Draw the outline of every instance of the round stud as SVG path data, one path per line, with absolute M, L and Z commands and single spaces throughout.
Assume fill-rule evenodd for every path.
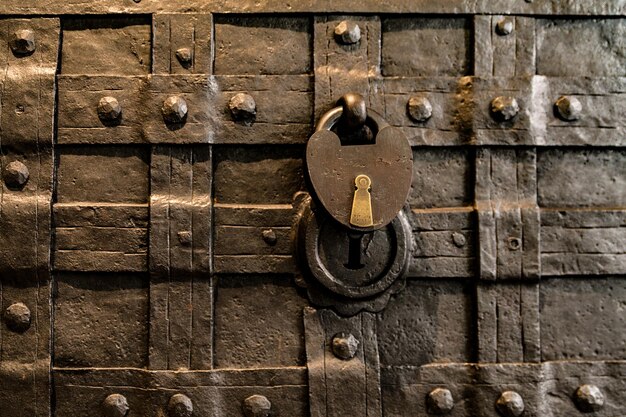
M 459 232 L 454 232 L 452 235 L 452 239 L 455 246 L 460 247 L 464 247 L 466 244 L 466 236 Z
M 130 409 L 127 401 L 126 397 L 120 394 L 112 394 L 105 398 L 102 404 L 102 409 L 104 417 L 125 417 L 128 413 Z
M 340 43 L 344 45 L 350 45 L 355 44 L 360 41 L 361 37 L 361 32 L 360 27 L 356 23 L 349 21 L 344 20 L 339 23 L 335 28 L 334 33 L 336 40 Z
M 12 188 L 18 189 L 23 187 L 27 183 L 29 179 L 29 171 L 25 164 L 19 161 L 13 161 L 6 165 L 3 174 L 3 178 L 7 187 Z
M 192 237 L 192 232 L 187 230 L 183 230 L 185 231 L 178 231 L 177 235 L 179 242 L 182 246 L 189 246 L 192 244 L 192 240 L 193 236 Z
M 169 417 L 191 417 L 193 413 L 193 404 L 190 398 L 183 394 L 174 394 L 170 399 L 168 405 L 168 413 Z
M 421 95 L 416 95 L 418 96 L 413 96 L 408 100 L 407 107 L 408 114 L 412 120 L 419 123 L 424 122 L 431 118 L 432 114 L 432 106 L 430 102 L 426 97 Z
M 109 96 L 104 96 L 99 101 L 97 110 L 100 120 L 104 122 L 109 122 L 117 120 L 121 117 L 122 110 L 121 106 L 116 98 Z
M 192 52 L 190 48 L 184 47 L 186 48 L 181 48 L 177 49 L 175 54 L 176 54 L 177 59 L 181 65 L 185 68 L 189 68 L 192 64 L 193 58 Z
M 24 303 L 18 302 L 10 305 L 5 311 L 4 316 L 7 327 L 11 330 L 15 332 L 21 333 L 26 331 L 30 327 L 31 321 L 31 311 Z
M 436 388 L 429 393 L 426 398 L 427 412 L 430 414 L 435 414 L 440 415 L 449 413 L 454 407 L 454 400 L 451 391 L 447 389 L 443 388 Z
M 334 355 L 338 358 L 343 360 L 347 360 L 352 359 L 355 355 L 358 349 L 359 342 L 352 334 L 348 333 L 339 333 L 333 337 L 331 345 Z
M 275 232 L 271 229 L 267 229 L 262 231 L 262 237 L 265 243 L 271 246 L 275 245 L 277 242 L 277 237 Z
M 521 396 L 517 393 L 513 391 L 507 391 L 502 393 L 496 403 L 496 408 L 499 413 L 504 417 L 517 417 L 521 416 L 524 411 L 524 402 Z
M 246 93 L 238 93 L 230 99 L 229 106 L 230 111 L 233 117 L 236 121 L 240 121 L 246 124 L 250 125 L 254 120 L 256 116 L 256 103 L 253 97 Z
M 183 123 L 187 115 L 188 109 L 187 104 L 184 98 L 180 96 L 169 96 L 164 102 L 162 108 L 162 112 L 164 120 L 168 123 L 175 124 Z
M 575 97 L 571 96 L 561 96 L 555 103 L 555 109 L 557 114 L 562 120 L 567 121 L 574 121 L 580 119 L 582 111 L 582 105 L 579 100 Z
M 517 237 L 510 237 L 508 240 L 508 247 L 510 251 L 516 251 L 520 249 L 521 247 L 521 239 Z
M 504 18 L 497 22 L 496 27 L 496 31 L 498 35 L 502 36 L 506 36 L 512 33 L 514 29 L 514 25 L 512 20 L 508 18 Z
M 580 411 L 585 412 L 592 412 L 600 410 L 604 406 L 605 400 L 603 393 L 597 386 L 589 384 L 579 386 L 576 391 L 574 397 L 575 404 Z
M 32 54 L 36 48 L 35 35 L 33 31 L 29 29 L 21 29 L 16 31 L 11 35 L 9 43 L 12 50 L 16 55 L 22 55 L 24 56 Z
M 265 396 L 261 395 L 252 395 L 244 400 L 243 405 L 243 410 L 246 417 L 269 417 L 271 408 L 271 403 Z
M 491 103 L 491 111 L 494 118 L 499 121 L 508 121 L 514 118 L 518 113 L 520 109 L 517 101 L 515 98 L 509 97 L 500 96 L 493 99 Z

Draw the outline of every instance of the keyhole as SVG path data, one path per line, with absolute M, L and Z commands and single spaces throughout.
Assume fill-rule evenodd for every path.
M 362 269 L 365 265 L 361 261 L 361 256 L 362 240 L 364 235 L 360 233 L 348 233 L 349 244 L 348 251 L 348 262 L 344 266 L 349 269 L 354 270 Z

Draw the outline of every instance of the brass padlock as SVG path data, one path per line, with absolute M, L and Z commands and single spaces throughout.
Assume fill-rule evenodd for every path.
M 306 154 L 307 173 L 316 198 L 329 214 L 340 223 L 352 230 L 366 232 L 379 229 L 387 225 L 395 218 L 406 202 L 411 187 L 413 167 L 411 146 L 403 133 L 400 129 L 391 126 L 375 111 L 368 109 L 365 123 L 374 134 L 374 140 L 370 143 L 351 144 L 343 145 L 339 137 L 333 130 L 344 112 L 344 107 L 338 106 L 322 116 L 313 134 L 307 143 Z

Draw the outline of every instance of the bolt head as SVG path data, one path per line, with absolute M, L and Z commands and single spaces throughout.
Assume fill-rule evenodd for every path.
M 230 111 L 233 117 L 236 121 L 240 121 L 248 124 L 252 124 L 256 116 L 256 103 L 253 97 L 246 93 L 238 93 L 230 99 L 229 106 Z
M 116 98 L 109 96 L 104 96 L 99 101 L 97 110 L 100 120 L 104 122 L 110 121 L 114 121 L 120 118 L 122 111 L 121 106 Z
M 466 239 L 465 235 L 459 232 L 454 232 L 452 235 L 452 239 L 455 246 L 460 247 L 464 247 L 466 244 Z
M 508 121 L 514 118 L 518 113 L 520 109 L 518 103 L 516 99 L 512 97 L 507 97 L 501 96 L 493 99 L 491 103 L 491 111 L 494 118 L 499 121 Z
M 454 407 L 454 400 L 451 391 L 447 389 L 443 388 L 436 388 L 429 393 L 426 400 L 427 409 L 428 413 L 433 414 L 440 414 L 438 415 L 449 413 Z
M 525 406 L 522 397 L 517 393 L 513 391 L 507 391 L 502 393 L 496 403 L 496 408 L 499 413 L 504 417 L 517 417 L 521 416 L 524 411 Z
M 424 96 L 419 95 L 417 96 L 412 96 L 409 100 L 407 104 L 407 110 L 410 117 L 413 121 L 418 122 L 424 122 L 428 120 L 432 115 L 432 106 L 429 100 Z
M 277 237 L 275 232 L 271 229 L 267 229 L 262 232 L 262 237 L 265 243 L 272 246 L 276 244 L 277 242 Z
M 130 409 L 127 401 L 126 397 L 120 394 L 112 394 L 105 398 L 102 404 L 102 410 L 105 417 L 125 417 L 128 413 Z
M 243 410 L 246 417 L 269 417 L 271 408 L 271 403 L 265 396 L 261 395 L 252 395 L 244 400 L 243 405 Z
M 335 356 L 340 359 L 345 360 L 350 360 L 355 356 L 359 346 L 359 342 L 352 334 L 348 333 L 339 333 L 333 337 L 332 342 L 332 350 Z
M 355 23 L 355 22 L 343 20 L 335 28 L 334 33 L 336 40 L 340 43 L 344 45 L 350 45 L 355 44 L 360 41 L 361 37 L 361 30 L 358 24 Z
M 6 165 L 3 174 L 3 178 L 7 187 L 17 189 L 21 188 L 26 184 L 29 179 L 29 171 L 25 164 L 19 161 L 13 161 Z
M 191 245 L 193 236 L 191 231 L 179 231 L 177 234 L 178 239 L 180 244 L 184 246 L 189 246 Z
M 164 102 L 162 108 L 162 112 L 164 120 L 168 123 L 175 124 L 183 123 L 187 115 L 188 111 L 187 103 L 183 97 L 179 96 L 169 96 Z
M 575 403 L 578 409 L 583 412 L 592 412 L 600 410 L 604 406 L 605 398 L 601 390 L 597 386 L 589 384 L 579 386 L 574 395 Z
M 574 97 L 570 96 L 561 96 L 555 103 L 555 107 L 557 115 L 564 121 L 574 121 L 580 119 L 582 111 L 582 105 L 578 99 Z
M 512 237 L 508 238 L 508 247 L 510 251 L 516 251 L 520 249 L 522 245 L 521 240 L 520 238 L 516 237 Z
M 24 303 L 18 302 L 10 305 L 5 311 L 4 316 L 7 327 L 11 330 L 15 332 L 21 333 L 26 331 L 30 327 L 31 321 L 31 311 Z
M 185 68 L 189 68 L 191 66 L 193 58 L 192 52 L 190 48 L 180 48 L 176 50 L 176 56 L 181 65 Z
M 174 394 L 170 399 L 168 405 L 168 413 L 169 417 L 191 417 L 193 413 L 193 404 L 190 398 L 183 394 Z
M 512 20 L 508 18 L 504 18 L 497 22 L 496 26 L 496 30 L 497 34 L 502 36 L 506 36 L 512 33 L 514 29 L 514 25 Z
M 36 48 L 35 35 L 33 31 L 29 29 L 21 29 L 14 32 L 11 36 L 9 42 L 11 48 L 13 52 L 17 55 L 29 55 L 33 53 Z

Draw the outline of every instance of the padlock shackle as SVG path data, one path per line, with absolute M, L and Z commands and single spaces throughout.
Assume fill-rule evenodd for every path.
M 319 120 L 315 130 L 317 132 L 324 130 L 331 130 L 339 120 L 343 113 L 343 108 L 341 105 L 330 110 L 324 114 L 322 116 Z M 380 114 L 369 108 L 367 108 L 367 117 L 366 124 L 372 124 L 376 132 L 389 125 Z

